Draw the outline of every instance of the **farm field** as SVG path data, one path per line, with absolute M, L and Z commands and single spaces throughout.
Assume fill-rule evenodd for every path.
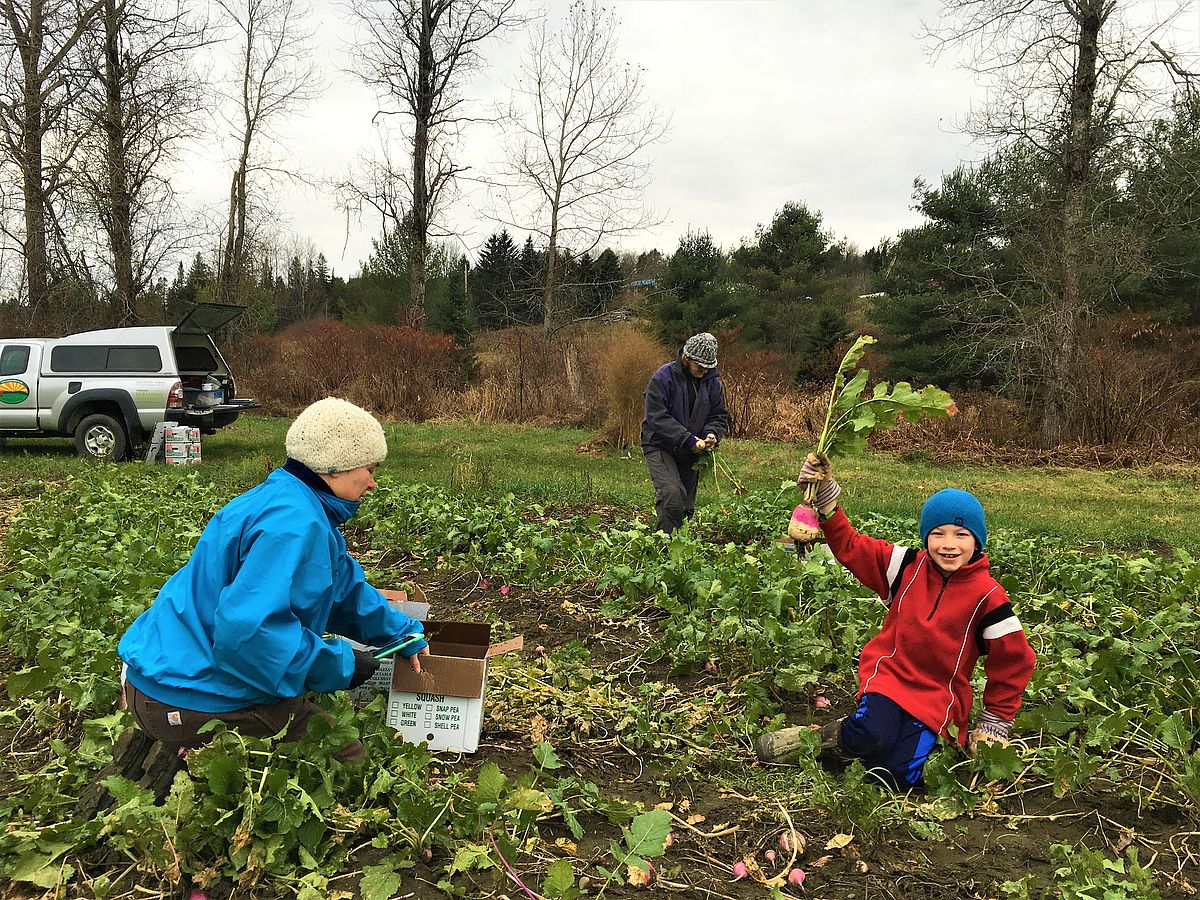
M 804 563 L 778 541 L 797 495 L 780 484 L 798 466 L 802 448 L 734 441 L 721 453 L 735 480 L 705 476 L 696 523 L 661 551 L 647 525 L 653 498 L 639 456 L 579 454 L 585 432 L 459 424 L 386 426 L 392 454 L 346 536 L 377 587 L 423 586 L 435 617 L 489 620 L 495 641 L 522 634 L 526 647 L 492 663 L 481 752 L 463 758 L 399 744 L 382 724 L 381 700 L 356 711 L 343 694 L 329 699 L 337 733 L 279 747 L 226 734 L 192 755 L 163 805 L 132 783 L 110 782 L 118 803 L 96 819 L 74 822 L 71 812 L 128 722 L 117 710 L 116 639 L 188 553 L 210 513 L 281 461 L 285 421 L 253 417 L 206 441 L 201 467 L 88 466 L 69 456 L 69 442 L 12 443 L 0 456 L 0 633 L 4 639 L 0 777 L 0 893 L 33 897 L 186 897 L 194 885 L 213 897 L 531 897 L 620 896 L 889 898 L 1190 897 L 1200 885 L 1200 561 L 1200 501 L 1195 471 L 1098 472 L 980 466 L 943 468 L 925 461 L 873 456 L 840 464 L 846 508 L 860 529 L 915 544 L 915 513 L 925 495 L 950 483 L 977 491 L 989 512 L 991 568 L 1010 594 L 1040 659 L 1012 743 L 967 759 L 944 749 L 928 767 L 926 794 L 896 797 L 867 783 L 859 766 L 831 775 L 815 762 L 815 742 L 783 766 L 757 764 L 752 747 L 760 732 L 788 724 L 823 723 L 853 706 L 855 654 L 883 618 L 877 598 L 820 555 Z M 329 749 L 354 730 L 362 734 L 369 760 L 355 768 L 332 762 Z M 750 874 L 733 882 L 732 866 L 743 859 Z M 805 872 L 801 886 L 784 880 L 791 869 Z

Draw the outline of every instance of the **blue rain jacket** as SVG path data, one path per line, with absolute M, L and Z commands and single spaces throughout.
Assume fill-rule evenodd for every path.
M 354 667 L 352 647 L 345 639 L 323 637 L 328 631 L 373 646 L 385 646 L 423 629 L 422 623 L 391 608 L 378 590 L 367 584 L 361 566 L 349 553 L 339 527 L 354 515 L 360 504 L 338 498 L 316 474 L 291 459 L 261 484 L 230 501 L 209 520 L 188 562 L 166 582 L 152 605 L 133 623 L 119 643 L 118 653 L 127 666 L 126 678 L 140 691 L 161 703 L 201 712 L 226 712 L 314 692 L 330 692 L 348 688 Z M 428 645 L 420 640 L 402 651 L 409 657 Z

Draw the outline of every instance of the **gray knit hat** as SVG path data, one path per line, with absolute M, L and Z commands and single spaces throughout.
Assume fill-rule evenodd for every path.
M 328 397 L 310 405 L 301 412 L 289 428 L 285 442 L 287 454 L 313 471 L 322 474 L 330 474 L 378 464 L 387 456 L 387 446 L 383 430 L 380 424 L 370 413 L 347 401 L 332 397 Z
M 717 367 L 717 340 L 712 334 L 705 332 L 694 335 L 687 340 L 683 347 L 683 353 L 690 359 L 705 368 L 711 369 Z

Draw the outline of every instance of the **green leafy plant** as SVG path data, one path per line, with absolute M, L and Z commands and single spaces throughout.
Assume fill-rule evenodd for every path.
M 874 338 L 865 335 L 859 337 L 844 356 L 836 373 L 830 394 L 824 423 L 813 452 L 820 458 L 859 452 L 866 449 L 868 436 L 874 431 L 889 428 L 901 418 L 911 421 L 927 416 L 953 416 L 958 408 L 948 393 L 932 385 L 916 391 L 908 382 L 878 382 L 868 394 L 866 388 L 871 373 L 862 367 L 851 377 L 849 373 L 859 364 L 868 346 L 876 342 Z M 810 483 L 805 486 L 802 510 L 795 512 L 789 531 L 794 539 L 808 545 L 820 535 L 816 514 L 811 510 L 818 485 Z
M 1059 842 L 1050 846 L 1052 858 L 1059 864 L 1055 871 L 1055 882 L 1053 896 L 1071 900 L 1161 900 L 1161 895 L 1154 885 L 1154 872 L 1138 863 L 1136 847 L 1127 847 L 1124 857 L 1110 858 L 1100 851 L 1090 849 L 1082 844 L 1075 846 Z M 1051 894 L 1050 889 L 1038 889 L 1034 876 L 1030 875 L 1016 881 L 1006 881 L 1000 886 L 1007 896 L 1023 900 L 1036 900 Z
M 948 393 L 932 385 L 916 391 L 907 381 L 894 384 L 878 382 L 869 394 L 865 392 L 870 373 L 865 369 L 860 369 L 847 381 L 848 374 L 861 360 L 868 346 L 877 342 L 874 337 L 860 336 L 844 356 L 836 373 L 823 428 L 818 437 L 815 452 L 831 456 L 859 452 L 866 448 L 867 438 L 873 431 L 891 427 L 902 417 L 911 422 L 926 416 L 953 416 L 958 408 Z
M 605 879 L 599 893 L 601 897 L 612 882 L 624 880 L 636 886 L 644 886 L 650 882 L 653 866 L 648 860 L 662 856 L 666 848 L 671 828 L 671 816 L 667 810 L 655 809 L 641 814 L 634 818 L 628 827 L 622 829 L 622 842 L 610 841 L 610 854 L 615 862 L 612 869 L 600 867 L 600 871 Z

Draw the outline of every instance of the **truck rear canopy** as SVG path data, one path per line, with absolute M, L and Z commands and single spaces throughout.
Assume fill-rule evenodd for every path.
M 211 334 L 224 325 L 240 316 L 245 310 L 244 306 L 227 304 L 205 303 L 199 303 L 192 309 L 188 313 L 176 327 L 176 331 L 185 334 Z

